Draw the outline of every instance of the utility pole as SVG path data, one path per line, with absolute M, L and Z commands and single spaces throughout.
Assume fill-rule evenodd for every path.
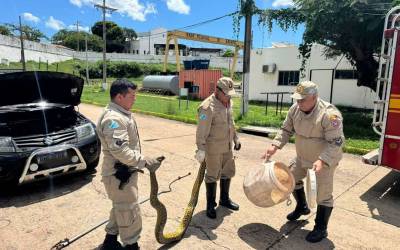
M 86 54 L 85 52 L 86 58 L 86 79 L 88 85 L 89 83 L 89 77 L 88 62 L 88 41 L 87 32 L 85 35 L 85 50 Z
M 102 5 L 96 4 L 95 5 L 96 8 L 102 9 L 103 15 L 103 79 L 102 88 L 104 92 L 107 88 L 106 77 L 107 72 L 105 71 L 107 70 L 106 63 L 106 29 L 105 18 L 107 10 L 111 13 L 114 11 L 118 10 L 117 9 L 106 6 L 105 0 L 103 0 L 103 4 Z
M 150 54 L 150 41 L 151 33 L 151 29 L 149 32 L 149 36 L 148 39 L 149 37 L 148 42 L 148 54 Z
M 243 62 L 243 83 L 242 87 L 243 89 L 242 93 L 241 114 L 243 117 L 248 111 L 249 88 L 250 59 L 252 39 L 251 29 L 252 23 L 252 15 L 255 7 L 254 0 L 246 0 L 242 2 L 242 14 L 245 14 L 245 36 Z
M 26 67 L 24 51 L 24 45 L 23 34 L 23 30 L 22 25 L 21 18 L 19 15 L 19 28 L 20 34 L 21 50 L 21 60 L 23 68 L 23 71 L 26 71 Z
M 77 35 L 76 34 L 77 41 L 77 50 L 79 53 L 79 23 L 78 19 L 76 23 Z

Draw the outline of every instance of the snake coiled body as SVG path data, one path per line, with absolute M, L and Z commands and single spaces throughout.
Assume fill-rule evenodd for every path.
M 161 244 L 166 244 L 177 241 L 181 240 L 189 225 L 192 218 L 193 213 L 198 201 L 199 190 L 204 177 L 206 166 L 205 162 L 203 162 L 200 167 L 194 184 L 192 190 L 191 196 L 188 204 L 184 212 L 184 214 L 177 229 L 173 232 L 163 233 L 167 220 L 167 211 L 165 206 L 158 198 L 158 184 L 155 172 L 150 173 L 151 188 L 150 197 L 150 202 L 152 206 L 156 209 L 157 213 L 157 219 L 155 229 L 155 236 L 157 241 Z

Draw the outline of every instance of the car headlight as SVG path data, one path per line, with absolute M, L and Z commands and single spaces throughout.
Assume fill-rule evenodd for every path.
M 0 153 L 11 152 L 16 152 L 16 149 L 13 142 L 11 137 L 0 137 Z
M 95 134 L 95 130 L 92 124 L 91 123 L 87 123 L 87 124 L 82 125 L 75 128 L 77 135 L 77 139 L 80 140 L 90 137 L 94 136 Z

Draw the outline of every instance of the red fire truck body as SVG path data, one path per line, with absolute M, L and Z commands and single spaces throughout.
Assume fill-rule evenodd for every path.
M 375 101 L 373 128 L 380 136 L 380 145 L 379 149 L 368 154 L 363 157 L 364 162 L 371 164 L 376 164 L 384 166 L 400 171 L 400 6 L 392 9 L 387 15 L 385 21 L 385 26 L 382 39 L 382 44 L 379 64 L 379 68 L 376 93 L 377 98 Z

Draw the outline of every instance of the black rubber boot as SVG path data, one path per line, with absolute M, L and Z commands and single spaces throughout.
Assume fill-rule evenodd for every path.
M 239 210 L 239 205 L 234 202 L 229 198 L 229 194 L 230 184 L 231 179 L 221 179 L 220 182 L 220 199 L 219 203 L 220 205 L 236 211 Z
M 302 215 L 306 215 L 310 214 L 310 209 L 309 209 L 307 204 L 305 194 L 303 186 L 302 188 L 294 190 L 294 192 L 292 193 L 297 203 L 294 211 L 287 215 L 287 218 L 289 221 L 293 221 L 298 219 Z
M 210 183 L 206 183 L 206 188 L 207 204 L 207 208 L 206 213 L 207 217 L 214 219 L 216 218 L 216 212 L 215 208 L 217 204 L 216 204 L 215 200 L 216 196 L 216 188 L 217 184 L 214 182 Z
M 327 227 L 331 213 L 333 208 L 321 205 L 318 205 L 317 210 L 317 212 L 315 220 L 315 225 L 313 230 L 306 236 L 306 240 L 309 242 L 313 243 L 320 242 L 320 241 L 328 236 Z
M 118 242 L 118 238 L 117 240 L 118 235 L 116 235 L 106 234 L 103 244 L 101 248 L 101 250 L 117 250 L 122 249 L 122 245 Z
M 123 248 L 126 250 L 139 250 L 140 249 L 137 242 L 136 243 L 129 245 L 127 245 Z

